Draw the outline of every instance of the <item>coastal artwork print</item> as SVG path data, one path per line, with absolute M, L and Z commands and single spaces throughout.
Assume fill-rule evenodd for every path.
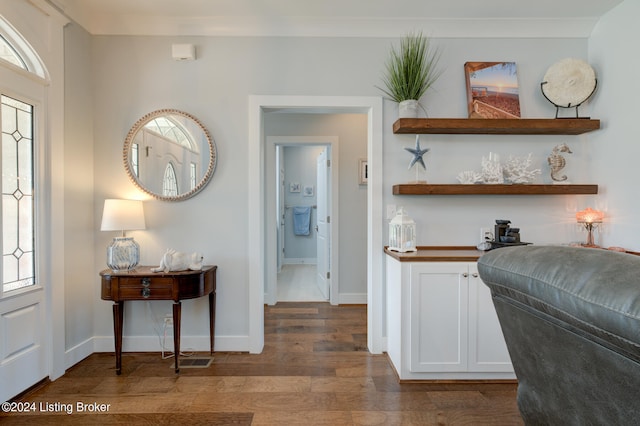
M 520 118 L 519 92 L 515 62 L 468 62 L 464 64 L 467 89 L 468 111 L 469 118 L 503 119 L 508 118 L 516 119 Z

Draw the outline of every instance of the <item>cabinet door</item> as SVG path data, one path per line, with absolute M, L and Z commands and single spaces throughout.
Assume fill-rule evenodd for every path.
M 486 372 L 514 372 L 499 322 L 492 300 L 489 288 L 482 282 L 477 273 L 476 264 L 471 264 L 469 274 L 469 371 Z
M 468 264 L 459 262 L 411 264 L 410 283 L 410 372 L 461 372 L 467 370 L 468 334 L 468 289 L 467 284 Z

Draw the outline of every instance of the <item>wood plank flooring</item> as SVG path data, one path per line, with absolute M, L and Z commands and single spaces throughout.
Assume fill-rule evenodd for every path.
M 56 425 L 60 424 L 89 425 L 385 425 L 523 425 L 516 403 L 516 384 L 438 383 L 399 383 L 386 355 L 371 355 L 366 348 L 366 306 L 332 306 L 327 303 L 308 303 L 289 302 L 265 307 L 265 347 L 262 354 L 217 353 L 208 368 L 182 368 L 180 374 L 173 374 L 173 359 L 162 360 L 159 353 L 123 353 L 123 372 L 119 377 L 115 373 L 115 359 L 113 353 L 96 353 L 71 368 L 63 377 L 18 397 L 15 402 L 35 404 L 36 412 L 17 414 L 0 414 L 1 424 Z M 97 412 L 94 404 L 104 404 L 105 411 Z M 79 412 L 77 403 L 92 404 Z

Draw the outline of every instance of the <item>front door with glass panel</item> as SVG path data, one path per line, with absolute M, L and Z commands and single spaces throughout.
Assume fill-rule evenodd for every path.
M 0 69 L 0 124 L 2 136 L 0 155 L 2 197 L 0 201 L 0 219 L 2 259 L 0 266 L 2 281 L 0 289 L 0 384 L 0 400 L 5 401 L 46 377 L 48 373 L 46 358 L 46 332 L 44 289 L 37 272 L 36 206 L 39 201 L 35 195 L 36 147 L 36 112 L 37 87 L 33 97 L 29 97 L 29 81 L 23 77 L 13 75 L 5 69 Z M 11 81 L 11 85 L 3 86 Z

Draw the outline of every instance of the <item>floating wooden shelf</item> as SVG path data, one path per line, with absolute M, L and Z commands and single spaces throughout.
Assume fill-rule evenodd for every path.
M 393 132 L 397 134 L 476 134 L 549 135 L 576 135 L 600 129 L 600 120 L 583 118 L 533 119 L 475 119 L 453 118 L 400 118 L 393 124 Z
M 399 184 L 393 186 L 393 195 L 539 195 L 598 194 L 598 185 L 588 184 L 553 184 L 549 185 L 539 184 L 524 184 L 520 185 L 500 184 Z

